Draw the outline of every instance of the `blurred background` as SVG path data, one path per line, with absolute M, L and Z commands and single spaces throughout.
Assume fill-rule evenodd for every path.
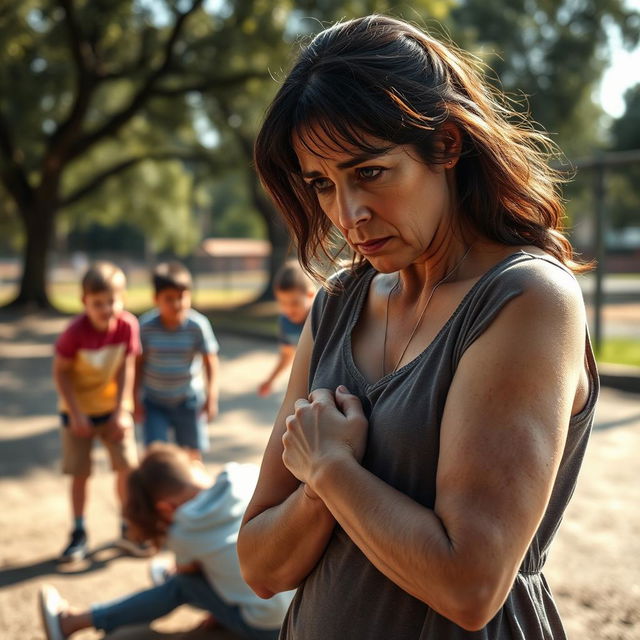
M 259 186 L 251 164 L 252 143 L 263 114 L 299 44 L 332 21 L 378 11 L 400 16 L 471 51 L 492 70 L 488 76 L 549 132 L 564 154 L 557 165 L 576 175 L 566 189 L 568 230 L 573 243 L 586 259 L 597 258 L 599 270 L 582 278 L 600 360 L 640 366 L 640 80 L 640 0 L 414 0 L 400 3 L 375 0 L 4 0 L 0 1 L 0 303 L 21 310 L 54 308 L 68 313 L 80 310 L 77 280 L 91 259 L 113 259 L 127 270 L 130 282 L 128 305 L 135 313 L 151 306 L 148 270 L 159 258 L 178 257 L 188 265 L 196 275 L 195 305 L 207 309 L 222 309 L 269 299 L 270 277 L 290 250 L 290 240 Z
M 268 105 L 301 43 L 337 19 L 379 12 L 400 16 L 470 51 L 490 69 L 489 77 L 550 134 L 564 154 L 555 165 L 574 177 L 565 190 L 568 234 L 583 258 L 597 260 L 598 269 L 581 277 L 603 384 L 594 431 L 579 483 L 546 570 L 570 637 L 591 640 L 640 640 L 640 489 L 636 473 L 640 439 L 640 0 L 0 0 L 0 496 L 0 637 L 8 640 L 43 639 L 35 603 L 40 582 L 51 581 L 76 603 L 86 603 L 97 594 L 108 599 L 149 583 L 143 562 L 108 554 L 117 516 L 107 458 L 99 451 L 90 519 L 97 551 L 89 564 L 65 573 L 55 563 L 67 525 L 66 486 L 58 471 L 59 449 L 54 387 L 50 375 L 52 344 L 71 314 L 81 310 L 79 280 L 90 261 L 100 258 L 117 262 L 128 274 L 127 308 L 138 314 L 153 305 L 148 271 L 159 259 L 178 258 L 195 274 L 194 302 L 222 335 L 221 414 L 209 430 L 213 448 L 205 460 L 210 470 L 229 460 L 259 462 L 284 390 L 262 399 L 255 392 L 276 358 L 276 308 L 269 295 L 272 275 L 291 250 L 291 242 L 256 180 L 251 161 L 253 140 Z M 200 618 L 188 609 L 154 627 L 109 635 L 112 640 L 205 638 L 230 639 L 231 635 L 183 632 Z M 270 341 L 251 339 L 251 334 L 269 335 Z M 78 637 L 95 640 L 101 635 L 89 632 Z

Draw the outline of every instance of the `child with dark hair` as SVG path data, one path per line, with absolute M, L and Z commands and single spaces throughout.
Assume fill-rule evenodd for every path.
M 95 604 L 86 610 L 69 607 L 53 586 L 43 585 L 40 594 L 40 608 L 48 640 L 64 640 L 82 629 L 93 627 L 108 632 L 123 626 L 150 622 L 169 613 L 182 604 L 189 604 L 209 612 L 208 624 L 216 622 L 245 639 L 274 640 L 294 592 L 282 593 L 269 600 L 259 599 L 245 583 L 240 572 L 235 545 L 241 518 L 257 481 L 258 469 L 252 464 L 228 463 L 212 485 L 198 464 L 190 460 L 187 452 L 173 444 L 155 443 L 150 447 L 139 468 L 131 473 L 128 480 L 128 497 L 125 511 L 133 531 L 142 539 L 165 544 L 176 556 L 176 571 L 155 587 L 106 603 Z
M 297 344 L 315 296 L 315 285 L 296 260 L 291 260 L 284 263 L 276 273 L 273 284 L 273 291 L 279 307 L 278 330 L 279 358 L 267 378 L 260 385 L 258 390 L 259 396 L 266 396 L 271 393 L 273 385 L 280 375 L 290 368 L 294 358 Z
M 214 419 L 218 412 L 218 343 L 207 318 L 191 308 L 192 277 L 188 269 L 178 262 L 165 262 L 156 266 L 152 275 L 156 308 L 143 315 L 140 319 L 142 354 L 138 359 L 136 372 L 136 420 L 143 423 L 144 442 L 147 446 L 153 441 L 169 441 L 169 429 L 173 430 L 175 442 L 188 450 L 193 458 L 198 458 L 209 448 L 206 423 Z

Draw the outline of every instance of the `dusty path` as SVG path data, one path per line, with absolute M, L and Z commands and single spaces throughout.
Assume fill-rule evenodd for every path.
M 122 557 L 110 544 L 118 530 L 111 478 L 103 454 L 99 452 L 91 489 L 87 519 L 94 554 L 87 564 L 62 572 L 53 561 L 66 539 L 68 526 L 67 483 L 58 473 L 59 450 L 54 391 L 49 375 L 51 344 L 66 319 L 30 317 L 17 321 L 0 314 L 0 556 L 0 639 L 5 640 L 44 640 L 35 606 L 37 588 L 44 581 L 55 584 L 70 601 L 80 605 L 113 597 L 148 585 L 147 561 Z M 564 520 L 545 570 L 572 640 L 640 640 L 640 484 L 637 473 L 640 450 L 640 396 L 605 390 L 600 404 L 597 423 L 578 488 Z M 212 473 L 227 460 L 259 461 L 281 396 L 262 399 L 255 396 L 255 388 L 272 363 L 276 349 L 269 343 L 223 335 L 221 416 L 210 428 L 212 450 L 205 460 Z M 138 627 L 110 634 L 109 639 L 191 639 L 232 640 L 231 633 L 180 632 L 197 623 L 203 615 L 185 607 L 148 628 Z M 73 636 L 81 640 L 95 640 L 100 634 L 90 631 Z

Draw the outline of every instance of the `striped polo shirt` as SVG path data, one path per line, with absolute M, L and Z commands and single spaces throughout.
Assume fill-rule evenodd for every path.
M 140 317 L 140 336 L 144 361 L 142 387 L 145 398 L 161 404 L 174 405 L 188 399 L 202 399 L 204 395 L 204 383 L 202 354 L 218 353 L 219 346 L 208 319 L 197 311 L 190 309 L 183 324 L 175 329 L 168 329 L 162 323 L 158 309 L 153 309 Z

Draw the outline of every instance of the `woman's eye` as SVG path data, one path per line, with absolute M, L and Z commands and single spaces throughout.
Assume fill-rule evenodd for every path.
M 364 180 L 372 180 L 378 177 L 382 174 L 383 170 L 381 167 L 375 167 L 371 166 L 369 167 L 362 167 L 357 170 L 359 177 Z
M 321 192 L 326 190 L 330 188 L 332 184 L 330 180 L 326 178 L 318 178 L 308 183 L 311 188 L 317 192 Z

